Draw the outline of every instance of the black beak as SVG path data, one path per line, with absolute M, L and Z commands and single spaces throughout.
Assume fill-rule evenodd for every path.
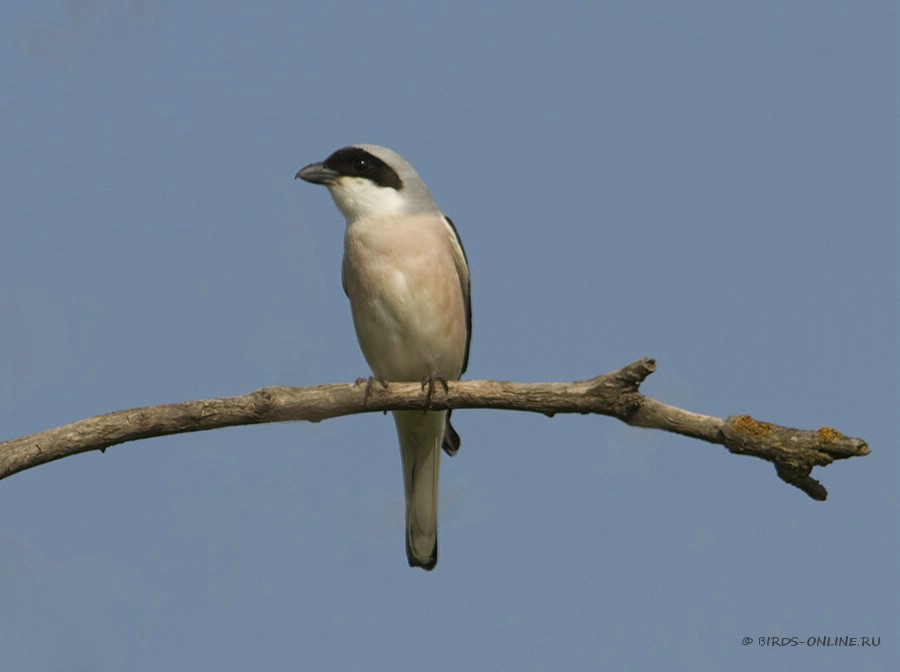
M 341 174 L 329 168 L 325 167 L 323 163 L 314 163 L 303 168 L 295 174 L 295 179 L 302 179 L 310 183 L 328 185 L 335 183 Z

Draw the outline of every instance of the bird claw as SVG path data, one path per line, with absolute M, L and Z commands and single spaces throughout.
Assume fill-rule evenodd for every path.
M 365 383 L 364 404 L 366 403 L 371 393 L 373 388 L 376 383 L 380 384 L 383 389 L 388 388 L 388 382 L 383 376 L 374 376 L 374 375 L 367 378 L 357 378 L 354 383 L 357 386 Z
M 447 378 L 433 374 L 423 377 L 421 385 L 422 389 L 426 391 L 425 396 L 426 408 L 430 407 L 435 387 L 435 383 L 439 382 L 443 388 L 445 395 L 449 390 Z

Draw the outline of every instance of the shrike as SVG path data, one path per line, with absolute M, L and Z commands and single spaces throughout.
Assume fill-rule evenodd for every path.
M 314 163 L 298 171 L 296 178 L 326 186 L 346 221 L 342 275 L 344 290 L 350 300 L 354 325 L 360 347 L 375 377 L 385 381 L 427 381 L 432 391 L 436 381 L 458 380 L 467 367 L 471 327 L 470 280 L 465 253 L 453 223 L 440 210 L 424 182 L 407 161 L 390 149 L 361 143 L 338 150 L 321 163 Z M 450 456 L 457 452 L 461 440 L 450 424 L 450 411 L 397 411 L 393 413 L 400 445 L 406 498 L 406 547 L 409 564 L 431 570 L 437 562 L 437 505 L 441 446 Z

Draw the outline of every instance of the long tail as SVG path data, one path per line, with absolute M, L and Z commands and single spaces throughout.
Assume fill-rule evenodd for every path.
M 429 570 L 433 569 L 437 561 L 437 516 L 441 449 L 447 420 L 445 411 L 423 413 L 419 411 L 402 411 L 393 413 L 400 445 L 403 468 L 406 499 L 406 547 L 409 564 Z

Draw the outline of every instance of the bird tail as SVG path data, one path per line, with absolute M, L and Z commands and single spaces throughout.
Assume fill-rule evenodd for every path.
M 394 413 L 395 422 L 401 450 L 406 498 L 406 548 L 409 565 L 432 570 L 437 563 L 437 515 L 441 448 L 447 423 L 446 412 L 399 411 Z

